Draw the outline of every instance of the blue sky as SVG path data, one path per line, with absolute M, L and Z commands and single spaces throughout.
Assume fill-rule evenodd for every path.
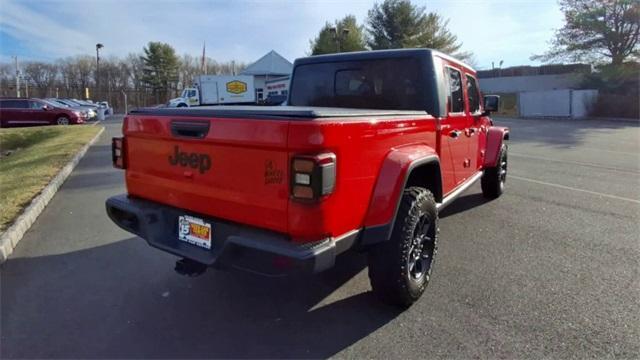
M 239 1 L 97 0 L 33 1 L 0 0 L 0 61 L 7 61 L 16 54 L 22 59 L 50 61 L 63 57 L 84 54 L 94 55 L 96 42 L 104 43 L 103 56 L 122 56 L 134 52 L 139 52 L 148 41 L 160 41 L 170 43 L 179 54 L 189 53 L 198 57 L 202 50 L 202 42 L 206 41 L 207 55 L 217 60 L 235 60 L 251 62 L 273 49 L 291 60 L 308 54 L 309 42 L 326 22 L 352 14 L 361 22 L 365 21 L 367 12 L 375 1 L 363 0 L 255 0 Z M 544 52 L 553 34 L 553 30 L 562 26 L 563 18 L 556 0 L 454 0 L 450 1 L 414 0 L 415 4 L 426 5 L 428 11 L 434 11 L 449 19 L 449 28 L 463 43 L 463 49 L 474 53 L 478 68 L 491 68 L 491 62 L 505 61 L 503 67 L 518 65 L 533 64 L 529 59 L 532 54 Z

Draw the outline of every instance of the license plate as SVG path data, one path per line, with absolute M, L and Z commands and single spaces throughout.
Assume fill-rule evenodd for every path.
M 183 216 L 179 216 L 178 229 L 178 239 L 194 245 L 208 249 L 211 249 L 211 225 L 203 220 L 192 216 L 185 215 Z

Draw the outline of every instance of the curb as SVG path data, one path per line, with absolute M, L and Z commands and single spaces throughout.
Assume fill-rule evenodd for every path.
M 56 193 L 59 188 L 64 182 L 88 150 L 98 139 L 104 131 L 104 126 L 88 143 L 79 150 L 76 154 L 53 178 L 49 183 L 31 202 L 18 217 L 12 225 L 4 232 L 0 234 L 0 264 L 4 263 L 12 253 L 18 243 Z

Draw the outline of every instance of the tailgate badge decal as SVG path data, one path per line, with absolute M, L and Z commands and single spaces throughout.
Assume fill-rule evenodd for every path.
M 169 155 L 168 160 L 170 165 L 175 166 L 188 167 L 199 170 L 200 174 L 203 174 L 211 168 L 212 162 L 210 157 L 208 154 L 192 152 L 193 153 L 182 152 L 177 144 L 174 148 L 174 155 Z

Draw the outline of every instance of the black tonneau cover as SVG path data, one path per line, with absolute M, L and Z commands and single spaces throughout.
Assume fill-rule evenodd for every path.
M 140 108 L 131 110 L 128 114 L 138 115 L 176 116 L 195 117 L 247 118 L 297 118 L 302 119 L 325 118 L 350 117 L 393 117 L 424 116 L 428 115 L 427 112 L 420 110 L 388 110 L 364 109 L 339 108 L 317 107 L 283 106 L 198 106 L 200 107 L 182 108 Z

